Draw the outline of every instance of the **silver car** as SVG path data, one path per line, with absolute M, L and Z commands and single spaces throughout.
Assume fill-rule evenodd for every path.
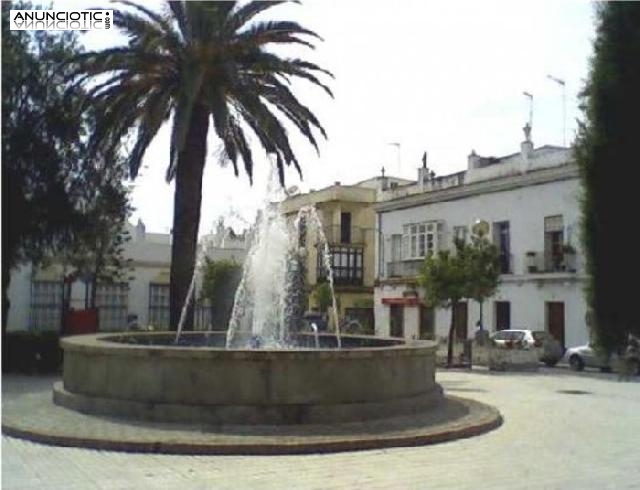
M 564 358 L 569 364 L 571 368 L 576 371 L 581 371 L 586 367 L 598 368 L 602 371 L 610 371 L 619 361 L 619 356 L 613 354 L 608 357 L 601 355 L 591 343 L 567 349 Z M 625 356 L 629 367 L 632 374 L 640 375 L 640 355 L 637 349 L 629 348 Z

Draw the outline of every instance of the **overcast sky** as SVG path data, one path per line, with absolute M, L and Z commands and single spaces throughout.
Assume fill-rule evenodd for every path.
M 586 79 L 594 29 L 593 4 L 586 1 L 470 1 L 444 2 L 429 0 L 386 2 L 358 0 L 308 0 L 301 3 L 272 8 L 270 16 L 297 21 L 324 37 L 315 50 L 298 53 L 332 71 L 336 77 L 330 83 L 335 99 L 307 83 L 296 86 L 296 94 L 316 113 L 328 132 L 328 141 L 321 141 L 320 154 L 298 137 L 291 137 L 303 169 L 303 182 L 292 168 L 287 173 L 287 186 L 297 185 L 302 191 L 322 188 L 338 180 L 347 185 L 379 174 L 383 165 L 389 175 L 414 179 L 424 151 L 428 152 L 428 166 L 441 175 L 466 169 L 467 156 L 473 148 L 480 155 L 500 156 L 518 151 L 523 137 L 522 128 L 529 118 L 529 100 L 522 92 L 533 94 L 533 145 L 563 145 L 562 86 L 547 78 L 548 74 L 566 81 L 566 140 L 569 144 L 575 135 L 579 93 Z M 213 156 L 208 161 L 204 179 L 201 234 L 211 231 L 213 222 L 222 214 L 239 232 L 243 220 L 252 221 L 263 199 L 268 165 L 266 158 L 256 161 L 254 186 L 250 187 L 245 175 L 235 178 L 231 167 L 219 168 Z M 168 128 L 164 128 L 146 153 L 141 174 L 134 184 L 132 221 L 142 218 L 148 231 L 167 232 L 171 228 L 173 208 L 173 186 L 163 181 L 168 159 Z M 119 43 L 117 35 L 93 32 L 85 36 L 86 46 L 93 48 Z M 109 7 L 107 3 L 64 0 L 55 2 L 55 8 Z M 209 154 L 213 154 L 219 145 L 212 134 L 209 139 Z

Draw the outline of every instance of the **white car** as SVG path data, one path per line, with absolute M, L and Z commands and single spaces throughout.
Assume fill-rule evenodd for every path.
M 549 367 L 553 366 L 562 358 L 563 352 L 560 342 L 555 339 L 547 331 L 536 331 L 525 329 L 510 329 L 498 331 L 492 334 L 490 338 L 496 346 L 526 349 L 539 349 L 539 360 Z
M 531 330 L 523 330 L 510 329 L 506 330 L 500 330 L 493 333 L 490 337 L 496 346 L 505 347 L 515 347 L 528 349 L 534 347 L 535 341 Z
M 576 371 L 581 371 L 586 367 L 591 367 L 598 368 L 602 371 L 609 371 L 618 363 L 618 356 L 613 354 L 608 358 L 599 354 L 593 345 L 589 343 L 585 345 L 569 348 L 565 353 L 564 358 L 569 364 L 571 368 Z M 629 348 L 626 355 L 632 374 L 640 375 L 640 355 L 637 349 Z

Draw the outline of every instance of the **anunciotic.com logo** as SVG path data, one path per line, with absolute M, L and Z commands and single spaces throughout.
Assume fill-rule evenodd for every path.
M 10 30 L 107 30 L 112 28 L 113 14 L 113 10 L 10 10 Z

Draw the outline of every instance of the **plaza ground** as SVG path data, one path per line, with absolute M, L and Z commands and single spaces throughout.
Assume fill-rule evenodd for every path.
M 504 417 L 504 425 L 484 435 L 431 446 L 363 451 L 318 455 L 286 456 L 185 456 L 123 453 L 47 446 L 4 436 L 2 440 L 2 489 L 113 489 L 137 488 L 196 489 L 365 488 L 369 489 L 396 488 L 586 488 L 601 489 L 640 488 L 640 378 L 620 381 L 617 375 L 592 372 L 575 373 L 562 368 L 543 368 L 537 373 L 494 373 L 475 367 L 473 371 L 438 371 L 437 378 L 448 394 L 469 398 L 496 406 Z M 4 376 L 3 398 L 14 396 L 21 390 L 39 389 L 53 378 L 22 377 L 18 390 L 6 391 L 4 385 L 16 386 L 16 379 Z

